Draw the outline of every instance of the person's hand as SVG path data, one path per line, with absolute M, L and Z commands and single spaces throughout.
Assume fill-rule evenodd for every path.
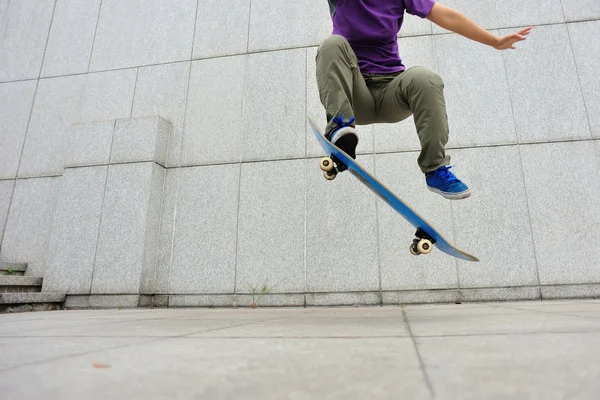
M 527 27 L 519 32 L 501 37 L 498 37 L 497 43 L 493 47 L 498 50 L 513 49 L 517 48 L 513 45 L 517 42 L 525 40 L 527 35 L 531 32 L 532 27 Z

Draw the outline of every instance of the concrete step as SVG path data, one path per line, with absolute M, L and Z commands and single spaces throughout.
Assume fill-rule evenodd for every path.
M 21 276 L 23 276 L 27 268 L 27 264 L 25 263 L 16 263 L 0 262 L 0 276 L 3 275 L 9 275 L 9 271 L 12 271 L 12 275 Z
M 63 308 L 64 302 L 66 297 L 65 293 L 51 292 L 44 292 L 40 293 L 0 293 L 0 313 L 5 312 L 45 311 L 54 310 L 59 310 Z
M 18 276 L 0 275 L 0 293 L 16 293 L 37 292 L 41 292 L 43 277 L 23 276 Z

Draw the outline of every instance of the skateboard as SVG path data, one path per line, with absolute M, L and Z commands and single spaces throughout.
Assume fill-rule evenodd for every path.
M 333 180 L 338 173 L 347 170 L 379 197 L 383 200 L 411 224 L 416 228 L 415 238 L 408 248 L 412 255 L 428 254 L 432 251 L 434 246 L 442 252 L 457 258 L 468 261 L 479 262 L 477 258 L 455 247 L 451 244 L 423 218 L 419 215 L 358 163 L 342 150 L 327 140 L 309 117 L 308 121 L 316 138 L 327 156 L 320 159 L 319 166 L 326 180 Z

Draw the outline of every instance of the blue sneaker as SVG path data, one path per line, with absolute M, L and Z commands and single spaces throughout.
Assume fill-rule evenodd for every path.
M 454 200 L 468 198 L 471 194 L 470 189 L 451 172 L 448 170 L 453 167 L 443 166 L 432 172 L 426 173 L 426 182 L 429 190 L 439 194 L 448 199 Z
M 350 125 L 354 122 L 354 118 L 351 118 L 348 122 L 344 122 L 343 116 L 332 119 L 338 125 L 330 133 L 325 135 L 326 138 L 354 159 L 356 159 L 356 149 L 358 142 L 358 136 L 355 128 Z

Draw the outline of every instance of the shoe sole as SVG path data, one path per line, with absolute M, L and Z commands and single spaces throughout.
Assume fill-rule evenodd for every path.
M 454 200 L 458 200 L 467 198 L 471 196 L 471 194 L 470 189 L 467 190 L 463 192 L 457 193 L 452 193 L 444 192 L 438 189 L 433 188 L 428 186 L 428 189 L 433 192 L 439 194 L 445 198 L 447 199 Z

